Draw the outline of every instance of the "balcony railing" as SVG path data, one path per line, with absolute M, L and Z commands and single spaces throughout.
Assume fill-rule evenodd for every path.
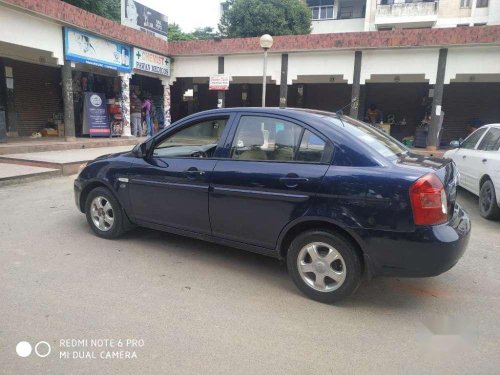
M 389 3 L 382 1 L 377 4 L 376 17 L 403 17 L 426 16 L 437 16 L 438 8 L 438 1 L 426 2 L 427 1 L 422 2 L 394 3 Z

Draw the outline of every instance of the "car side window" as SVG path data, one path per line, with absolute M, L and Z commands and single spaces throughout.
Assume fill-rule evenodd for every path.
M 229 118 L 221 118 L 207 120 L 188 125 L 175 133 L 169 136 L 156 145 L 153 152 L 153 157 L 203 157 L 208 158 L 213 156 L 218 143 Z
M 486 134 L 485 134 L 478 147 L 479 150 L 488 151 L 495 151 L 499 150 L 500 140 L 500 129 L 498 128 L 490 128 Z
M 326 142 L 308 130 L 305 130 L 300 145 L 296 159 L 298 161 L 310 162 L 314 162 L 318 163 L 322 161 L 324 154 L 326 150 L 327 146 Z
M 260 160 L 283 161 L 294 161 L 303 127 L 277 118 L 259 116 L 242 116 L 239 122 L 238 127 L 233 142 L 231 150 L 231 158 L 242 160 Z
M 480 139 L 486 130 L 486 128 L 480 128 L 470 135 L 462 142 L 461 147 L 461 148 L 468 149 L 474 149 Z

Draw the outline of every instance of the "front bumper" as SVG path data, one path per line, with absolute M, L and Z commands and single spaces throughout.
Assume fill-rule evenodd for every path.
M 423 277 L 436 276 L 451 269 L 463 255 L 468 244 L 471 228 L 471 222 L 469 216 L 459 205 L 455 204 L 454 214 L 449 222 L 444 224 L 426 227 L 418 227 L 414 232 L 408 233 L 380 232 L 372 233 L 367 236 L 365 251 L 366 257 L 369 262 L 370 273 L 374 276 Z

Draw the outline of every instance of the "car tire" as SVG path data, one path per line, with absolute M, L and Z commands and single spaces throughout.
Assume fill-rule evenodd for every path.
M 96 235 L 102 238 L 109 239 L 114 239 L 119 237 L 127 231 L 126 222 L 123 210 L 119 202 L 110 191 L 109 189 L 102 187 L 97 187 L 88 194 L 85 205 L 85 212 L 88 224 Z
M 481 216 L 487 219 L 491 220 L 500 218 L 500 207 L 498 206 L 497 199 L 493 182 L 488 179 L 482 185 L 480 190 L 479 199 L 479 204 L 480 212 Z
M 346 237 L 338 233 L 320 230 L 315 230 L 302 233 L 293 240 L 287 254 L 287 267 L 291 277 L 298 289 L 311 299 L 325 303 L 332 303 L 340 301 L 354 293 L 360 284 L 362 277 L 362 263 L 354 244 Z

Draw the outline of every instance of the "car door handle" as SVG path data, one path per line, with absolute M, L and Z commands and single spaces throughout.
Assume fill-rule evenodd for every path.
M 486 158 L 482 160 L 483 163 L 487 162 L 487 159 Z
M 205 172 L 197 169 L 189 169 L 183 172 L 183 173 L 187 175 L 188 177 L 193 178 L 198 176 L 202 176 L 206 173 Z
M 466 155 L 463 155 L 462 158 L 465 159 L 466 157 Z
M 300 182 L 301 183 L 308 182 L 309 180 L 308 178 L 292 177 L 282 177 L 284 178 L 280 178 L 280 181 L 284 183 L 287 187 L 293 188 L 298 186 Z

